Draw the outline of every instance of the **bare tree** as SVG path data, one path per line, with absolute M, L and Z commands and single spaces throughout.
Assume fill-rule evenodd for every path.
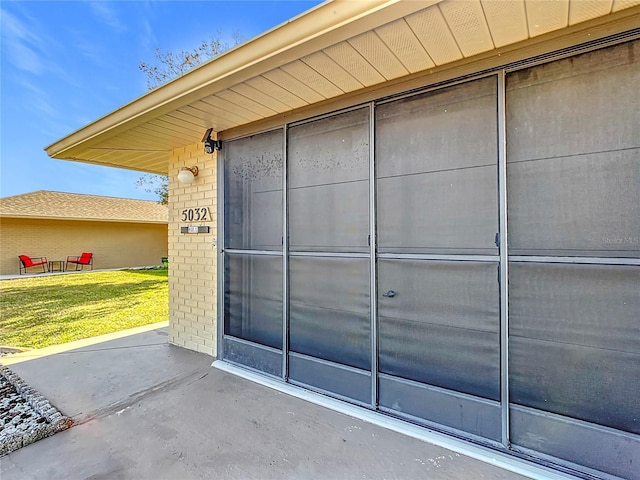
M 218 29 L 208 40 L 203 40 L 199 46 L 190 51 L 181 50 L 177 52 L 164 52 L 159 48 L 155 48 L 155 59 L 153 63 L 141 61 L 138 68 L 147 76 L 147 86 L 150 91 L 172 79 L 184 74 L 193 68 L 222 53 L 232 47 L 242 42 L 242 36 L 235 30 L 232 35 L 233 45 L 229 45 L 221 40 L 221 33 Z M 155 193 L 159 198 L 161 204 L 168 204 L 168 177 L 163 175 L 145 174 L 136 181 L 136 186 L 142 188 L 149 193 Z
M 156 194 L 158 197 L 158 202 L 164 205 L 168 204 L 168 177 L 164 175 L 152 174 L 148 173 L 141 176 L 135 183 L 136 186 L 142 188 L 147 192 Z
M 199 46 L 189 51 L 181 50 L 177 52 L 163 52 L 160 48 L 156 48 L 155 53 L 155 60 L 153 63 L 145 62 L 140 62 L 139 68 L 147 77 L 147 85 L 150 90 L 155 88 L 163 84 L 172 79 L 184 74 L 193 68 L 231 48 L 233 46 L 237 45 L 242 41 L 242 37 L 237 31 L 232 33 L 233 45 L 221 41 L 221 32 L 218 30 L 206 40 L 203 40 Z

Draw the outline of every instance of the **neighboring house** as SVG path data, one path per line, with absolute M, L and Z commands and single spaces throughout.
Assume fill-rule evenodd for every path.
M 637 399 L 640 388 L 640 131 L 640 1 L 369 0 L 327 2 L 181 76 L 46 148 L 54 158 L 140 169 L 169 175 L 170 341 L 264 375 L 467 440 L 521 458 L 586 475 L 638 478 L 640 459 L 640 418 Z M 190 174 L 182 170 L 196 166 L 198 175 L 188 184 Z
M 37 191 L 32 193 L 0 198 L 0 274 L 17 274 L 19 270 L 18 255 L 45 256 L 49 260 L 66 260 L 67 256 L 78 255 L 85 251 L 94 253 L 94 269 L 146 266 L 161 264 L 161 259 L 168 254 L 167 228 L 168 216 L 168 207 L 157 202 L 49 191 Z

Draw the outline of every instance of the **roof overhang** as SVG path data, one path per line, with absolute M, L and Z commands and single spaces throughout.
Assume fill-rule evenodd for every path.
M 225 53 L 131 102 L 47 147 L 50 157 L 157 173 L 166 174 L 171 150 L 200 142 L 206 129 L 211 128 L 226 137 L 266 125 L 275 125 L 306 116 L 320 105 L 329 110 L 343 102 L 378 98 L 391 86 L 427 85 L 448 79 L 636 29 L 640 26 L 640 0 L 510 0 L 381 0 L 353 1 L 331 0 Z

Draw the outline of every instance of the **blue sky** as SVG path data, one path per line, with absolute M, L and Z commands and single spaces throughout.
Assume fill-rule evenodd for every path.
M 38 190 L 49 190 L 142 199 L 157 199 L 135 185 L 139 172 L 50 159 L 42 149 L 52 143 L 147 92 L 146 76 L 138 68 L 140 61 L 153 61 L 156 47 L 164 51 L 190 50 L 219 29 L 222 38 L 232 42 L 232 33 L 237 30 L 245 39 L 249 39 L 317 5 L 321 1 L 240 1 L 22 1 L 0 0 L 0 198 Z

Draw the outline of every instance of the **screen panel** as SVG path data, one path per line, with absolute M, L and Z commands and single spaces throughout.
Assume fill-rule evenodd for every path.
M 289 261 L 290 307 L 290 351 L 363 369 L 370 369 L 371 365 L 369 260 L 357 258 L 304 257 L 291 257 Z
M 378 259 L 379 363 L 379 372 L 494 400 L 499 400 L 500 384 L 500 337 L 497 274 L 497 263 Z
M 226 254 L 225 261 L 225 290 L 224 294 L 225 304 L 225 318 L 224 334 L 239 338 L 282 350 L 283 289 L 282 266 L 282 258 L 269 256 Z
M 288 131 L 289 229 L 289 246 L 291 251 L 368 252 L 369 215 L 369 108 L 344 113 L 292 127 Z
M 510 216 L 509 233 L 511 253 L 517 255 L 542 255 L 640 257 L 640 158 L 640 151 L 626 150 L 528 162 L 509 164 L 509 212 Z
M 495 166 L 430 173 L 426 175 L 412 175 L 378 179 L 377 184 L 379 196 L 378 206 L 380 253 L 471 254 L 496 254 L 495 235 L 497 231 L 496 176 Z
M 368 209 L 369 185 L 368 180 L 355 182 L 330 184 L 289 190 L 290 251 L 364 252 L 367 248 L 369 217 Z
M 378 245 L 380 253 L 496 254 L 495 235 L 497 231 L 497 91 L 495 76 L 380 105 L 376 109 L 376 181 L 378 192 Z
M 637 129 L 640 124 L 640 70 L 637 59 L 640 54 L 640 42 L 631 42 L 512 73 L 507 76 L 507 134 L 509 230 L 510 253 L 518 255 L 553 255 L 640 258 L 640 136 Z
M 640 430 L 637 393 L 640 387 L 640 266 L 587 265 L 523 263 L 510 262 L 510 287 L 510 340 L 510 400 L 514 403 L 638 434 Z
M 224 144 L 225 180 L 225 247 L 231 249 L 282 250 L 282 229 L 283 205 L 282 201 L 283 163 L 283 130 L 276 130 L 228 142 Z

